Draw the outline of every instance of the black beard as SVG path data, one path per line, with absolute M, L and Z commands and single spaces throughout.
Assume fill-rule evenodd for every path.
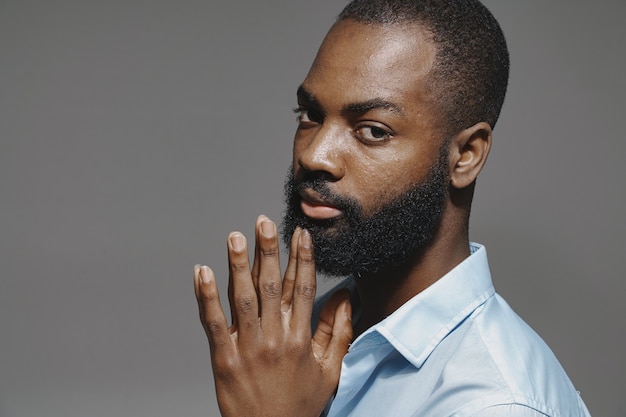
M 306 176 L 300 181 L 295 181 L 292 167 L 285 183 L 286 212 L 283 218 L 282 236 L 287 248 L 297 226 L 307 229 L 312 235 L 317 272 L 330 276 L 365 275 L 373 274 L 383 271 L 396 269 L 405 265 L 430 242 L 440 221 L 447 193 L 448 171 L 447 147 L 442 147 L 438 160 L 431 168 L 427 178 L 391 200 L 384 202 L 376 212 L 366 217 L 362 208 L 357 201 L 333 193 L 329 188 L 325 177 L 313 174 Z M 343 211 L 343 215 L 336 218 L 320 221 L 307 218 L 302 212 L 300 206 L 301 198 L 298 192 L 303 189 L 310 189 L 317 192 L 332 205 Z

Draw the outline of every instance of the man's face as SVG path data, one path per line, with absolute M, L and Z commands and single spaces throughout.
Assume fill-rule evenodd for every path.
M 330 275 L 367 274 L 403 265 L 429 242 L 438 224 L 447 194 L 448 174 L 447 147 L 437 126 L 434 108 L 425 80 L 434 59 L 434 48 L 417 25 L 370 26 L 350 21 L 343 21 L 335 25 L 323 43 L 310 71 L 298 92 L 299 123 L 294 142 L 294 157 L 292 171 L 286 185 L 287 211 L 284 221 L 284 237 L 288 241 L 296 226 L 303 226 L 313 234 L 317 269 Z

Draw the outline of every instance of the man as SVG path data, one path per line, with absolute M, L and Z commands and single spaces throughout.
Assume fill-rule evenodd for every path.
M 469 214 L 476 179 L 486 160 L 508 81 L 508 53 L 502 32 L 492 15 L 477 0 L 354 0 L 345 8 L 323 42 L 308 75 L 298 90 L 299 126 L 295 136 L 292 172 L 286 184 L 287 207 L 283 235 L 290 244 L 290 258 L 282 281 L 278 259 L 278 233 L 275 224 L 263 215 L 257 220 L 255 258 L 250 268 L 245 237 L 236 231 L 228 239 L 232 326 L 228 327 L 210 268 L 195 267 L 195 286 L 202 322 L 209 340 L 218 400 L 223 416 L 519 416 L 589 416 L 588 411 L 550 349 L 493 291 L 484 247 L 468 241 Z M 351 276 L 322 299 L 324 306 L 314 313 L 315 269 L 330 275 Z M 317 327 L 313 336 L 309 323 L 313 315 Z

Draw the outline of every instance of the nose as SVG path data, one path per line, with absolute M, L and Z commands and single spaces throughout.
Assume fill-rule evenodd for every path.
M 298 167 L 306 171 L 327 177 L 332 181 L 336 181 L 342 178 L 345 173 L 344 161 L 345 145 L 341 134 L 340 129 L 324 124 L 318 128 L 297 132 L 294 144 L 294 154 Z

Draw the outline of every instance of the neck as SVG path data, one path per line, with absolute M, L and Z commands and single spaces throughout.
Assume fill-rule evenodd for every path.
M 454 210 L 444 210 L 444 215 L 436 232 L 429 244 L 413 257 L 411 261 L 398 268 L 356 278 L 356 283 L 362 311 L 361 319 L 355 325 L 355 337 L 373 325 L 384 319 L 413 297 L 431 285 L 451 270 L 469 256 L 469 240 L 467 230 L 467 216 Z

